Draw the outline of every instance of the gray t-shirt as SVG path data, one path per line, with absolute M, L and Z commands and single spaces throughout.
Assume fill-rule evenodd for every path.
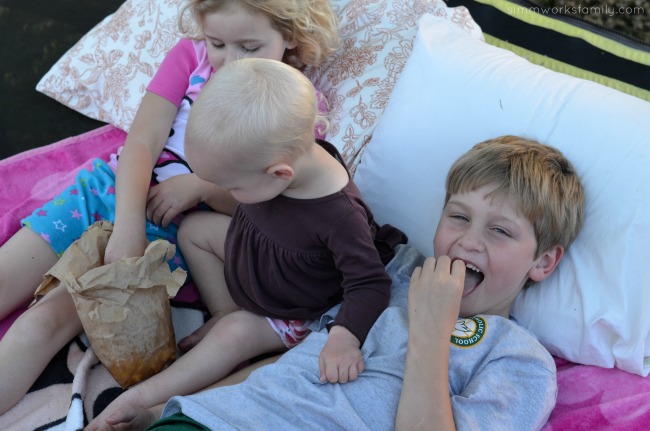
M 366 368 L 356 381 L 343 384 L 319 383 L 318 357 L 327 339 L 326 329 L 314 331 L 300 344 L 282 356 L 276 363 L 258 369 L 244 382 L 238 385 L 210 390 L 191 396 L 172 398 L 166 406 L 162 416 L 168 416 L 179 411 L 212 429 L 263 430 L 392 430 L 401 389 L 407 341 L 407 291 L 412 270 L 423 262 L 423 257 L 411 246 L 400 246 L 396 256 L 386 267 L 393 280 L 390 304 L 373 326 L 362 348 Z M 498 316 L 480 315 L 470 318 L 459 318 L 451 338 L 449 390 L 456 427 L 460 430 L 538 430 L 545 424 L 555 404 L 557 392 L 556 371 L 553 359 L 532 334 L 513 321 Z M 317 323 L 322 328 L 336 313 L 334 309 Z

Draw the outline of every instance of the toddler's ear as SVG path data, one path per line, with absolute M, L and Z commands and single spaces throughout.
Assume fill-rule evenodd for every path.
M 561 246 L 557 245 L 544 252 L 537 258 L 536 263 L 529 272 L 529 278 L 536 282 L 541 281 L 550 276 L 557 266 L 563 255 L 565 249 Z
M 277 179 L 290 180 L 294 177 L 294 171 L 292 167 L 285 163 L 277 163 L 267 168 L 266 173 Z

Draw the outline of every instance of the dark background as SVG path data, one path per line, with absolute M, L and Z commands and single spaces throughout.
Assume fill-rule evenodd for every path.
M 94 129 L 104 124 L 81 115 L 35 90 L 36 84 L 55 62 L 85 34 L 105 17 L 115 11 L 123 0 L 0 0 L 0 159 L 5 158 L 22 151 L 41 146 Z M 534 0 L 537 4 L 558 5 L 571 2 L 582 6 L 611 4 L 620 5 L 638 5 L 644 7 L 645 15 L 620 15 L 613 17 L 595 15 L 582 17 L 596 23 L 650 42 L 650 0 Z
M 94 129 L 104 124 L 81 115 L 35 90 L 36 84 L 55 62 L 86 33 L 106 16 L 117 10 L 123 0 L 0 0 L 0 159 L 28 149 L 44 145 Z

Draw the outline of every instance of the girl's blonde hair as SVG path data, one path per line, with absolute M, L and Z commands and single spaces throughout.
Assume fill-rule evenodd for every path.
M 254 163 L 267 166 L 279 162 L 291 163 L 315 143 L 314 126 L 319 117 L 315 89 L 307 77 L 295 68 L 279 61 L 257 58 L 247 58 L 228 63 L 218 70 L 205 86 L 191 108 L 185 135 L 186 147 L 200 148 L 207 157 L 214 157 L 233 165 Z
M 309 66 L 318 66 L 330 55 L 338 49 L 340 43 L 338 35 L 338 21 L 329 4 L 329 0 L 189 0 L 182 9 L 179 18 L 179 25 L 182 33 L 191 34 L 191 28 L 187 26 L 186 14 L 190 14 L 202 30 L 204 19 L 207 15 L 225 10 L 232 5 L 239 5 L 255 13 L 261 13 L 270 18 L 272 27 L 282 34 L 285 40 L 289 41 L 293 40 L 297 43 L 296 47 L 285 52 L 283 62 L 299 69 Z
M 449 171 L 446 182 L 445 205 L 452 194 L 470 192 L 487 185 L 494 185 L 495 189 L 491 194 L 499 194 L 511 198 L 520 213 L 532 223 L 537 241 L 536 257 L 557 245 L 567 248 L 576 237 L 583 223 L 584 215 L 584 190 L 575 169 L 559 150 L 553 147 L 531 140 L 516 136 L 502 136 L 476 145 L 457 160 Z

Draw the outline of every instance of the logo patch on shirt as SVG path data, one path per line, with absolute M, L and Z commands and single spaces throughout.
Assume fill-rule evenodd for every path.
M 475 316 L 470 318 L 459 318 L 456 323 L 454 330 L 451 336 L 451 343 L 456 346 L 462 348 L 473 347 L 482 341 L 487 329 L 487 324 L 486 320 L 479 316 Z

